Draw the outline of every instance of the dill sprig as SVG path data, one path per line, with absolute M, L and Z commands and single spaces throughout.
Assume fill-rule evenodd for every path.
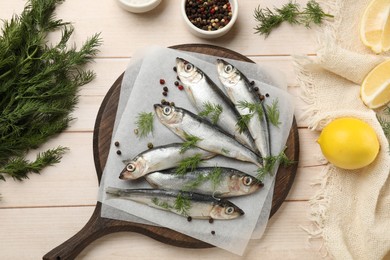
M 180 153 L 183 153 L 189 149 L 195 147 L 198 142 L 204 139 L 202 139 L 196 136 L 187 134 L 188 133 L 184 132 L 185 142 L 183 142 L 180 151 Z
M 264 114 L 264 110 L 262 104 L 260 103 L 251 103 L 247 101 L 238 101 L 238 105 L 237 103 L 238 108 L 243 109 L 248 109 L 249 113 L 244 115 L 240 115 L 236 125 L 238 128 L 240 133 L 241 133 L 247 129 L 247 126 L 250 121 L 255 114 L 257 115 L 260 121 L 261 121 Z
M 202 117 L 209 117 L 212 123 L 213 124 L 217 124 L 218 121 L 221 113 L 222 113 L 223 109 L 221 105 L 219 104 L 213 104 L 209 102 L 205 102 L 203 105 L 203 109 L 198 115 Z
M 215 191 L 220 184 L 222 180 L 222 169 L 218 167 L 214 167 L 212 171 L 207 174 L 201 174 L 197 175 L 196 179 L 186 184 L 183 188 L 184 191 L 190 191 L 194 190 L 204 183 L 210 180 L 211 181 L 213 186 L 213 190 Z
M 282 123 L 279 121 L 280 113 L 278 106 L 278 99 L 273 100 L 273 101 L 271 105 L 266 105 L 267 109 L 267 113 L 268 119 L 272 125 L 276 126 L 277 128 Z
M 167 210 L 173 209 L 173 206 L 169 205 L 170 204 L 166 201 L 161 201 L 159 198 L 155 197 L 151 199 L 152 203 L 159 207 L 160 207 Z
M 202 160 L 202 155 L 200 154 L 196 154 L 196 155 L 189 157 L 186 158 L 179 162 L 178 166 L 176 169 L 176 174 L 179 175 L 185 175 L 188 171 L 192 171 L 196 169 L 200 164 Z
M 175 200 L 174 207 L 175 210 L 179 213 L 184 216 L 188 216 L 188 211 L 190 210 L 191 206 L 191 201 L 188 197 L 181 193 L 179 193 Z
M 284 21 L 292 25 L 296 24 L 300 25 L 301 24 L 305 26 L 306 28 L 310 28 L 311 24 L 321 25 L 323 21 L 326 17 L 333 18 L 333 15 L 328 14 L 324 12 L 320 5 L 315 0 L 311 0 L 307 2 L 306 6 L 302 11 L 299 4 L 291 1 L 280 8 L 274 8 L 274 10 L 267 8 L 260 8 L 260 6 L 257 7 L 254 12 L 254 19 L 260 23 L 254 28 L 255 32 L 266 37 L 270 34 L 273 29 L 279 27 Z
M 138 136 L 142 138 L 143 137 L 147 136 L 149 133 L 153 132 L 153 125 L 154 115 L 152 112 L 146 113 L 148 112 L 142 112 L 138 114 L 136 123 L 138 131 Z
M 247 114 L 245 115 L 239 115 L 238 120 L 236 124 L 237 127 L 239 131 L 239 133 L 242 133 L 247 130 L 247 127 L 250 121 L 253 116 L 253 114 Z
M 31 172 L 39 174 L 42 169 L 47 166 L 50 166 L 54 164 L 59 162 L 63 155 L 68 149 L 63 147 L 59 147 L 56 149 L 51 149 L 38 154 L 34 162 L 30 162 L 24 158 L 18 157 L 11 158 L 8 163 L 4 167 L 0 168 L 0 179 L 5 180 L 3 174 L 6 174 L 15 179 L 20 181 L 21 180 L 28 178 L 27 173 Z
M 295 163 L 295 161 L 289 159 L 283 150 L 282 152 L 275 156 L 263 157 L 264 167 L 258 169 L 257 172 L 257 179 L 261 181 L 263 181 L 266 175 L 268 175 L 273 174 L 273 173 L 275 166 L 278 162 L 282 165 L 286 167 L 291 165 Z
M 1 180 L 7 175 L 19 180 L 26 179 L 29 172 L 39 172 L 45 167 L 58 162 L 65 150 L 61 147 L 43 152 L 32 162 L 26 161 L 25 156 L 30 149 L 36 149 L 50 138 L 66 129 L 73 118 L 70 115 L 78 101 L 78 93 L 79 87 L 91 81 L 95 77 L 92 71 L 83 69 L 83 66 L 90 62 L 97 53 L 97 48 L 101 43 L 100 35 L 96 34 L 90 38 L 77 50 L 75 46 L 68 43 L 74 29 L 68 23 L 54 17 L 55 6 L 64 0 L 29 0 L 20 15 L 15 15 L 8 21 L 4 21 L 1 31 L 0 40 L 0 161 Z M 47 36 L 50 32 L 58 30 L 62 32 L 59 42 L 49 46 Z
M 390 116 L 390 107 L 385 107 L 383 111 L 384 115 L 383 117 L 379 116 L 377 116 L 379 122 L 387 139 L 390 140 L 390 122 L 388 117 Z

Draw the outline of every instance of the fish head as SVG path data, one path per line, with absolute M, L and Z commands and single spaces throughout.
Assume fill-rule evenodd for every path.
M 181 122 L 183 118 L 183 114 L 180 109 L 173 106 L 167 105 L 155 104 L 154 107 L 157 116 L 161 123 L 168 126 L 177 124 Z
M 256 191 L 260 188 L 264 186 L 264 184 L 256 178 L 252 176 L 245 174 L 233 174 L 230 176 L 229 187 L 229 194 L 231 194 L 237 196 L 250 194 Z
M 176 58 L 176 70 L 181 82 L 182 82 L 185 87 L 192 86 L 193 86 L 202 80 L 204 76 L 203 72 L 196 67 L 196 66 L 189 62 L 181 58 Z
M 211 218 L 216 219 L 234 219 L 239 217 L 242 215 L 244 215 L 244 211 L 229 201 L 225 200 L 220 200 L 216 203 L 215 203 L 211 210 L 210 215 Z
M 217 69 L 219 78 L 222 83 L 225 87 L 230 88 L 234 87 L 241 79 L 241 73 L 231 64 L 222 59 L 217 59 Z
M 126 165 L 120 174 L 119 178 L 125 180 L 132 180 L 137 179 L 147 174 L 148 172 L 148 167 L 146 161 L 142 158 L 144 157 L 138 157 L 134 159 L 126 162 Z

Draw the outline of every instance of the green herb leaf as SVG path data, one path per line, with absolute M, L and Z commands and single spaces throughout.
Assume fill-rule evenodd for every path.
M 186 184 L 183 188 L 184 191 L 192 191 L 194 190 L 204 183 L 210 180 L 211 181 L 213 186 L 213 190 L 215 191 L 220 184 L 222 180 L 222 169 L 218 167 L 215 167 L 210 173 L 206 174 L 201 174 L 197 175 L 196 179 Z
M 182 146 L 180 150 L 180 153 L 183 153 L 189 149 L 195 147 L 197 143 L 203 139 L 200 138 L 196 136 L 190 135 L 185 132 L 184 135 L 186 141 L 182 143 Z
M 66 22 L 55 18 L 54 14 L 55 6 L 64 0 L 29 0 L 20 16 L 14 15 L 10 20 L 3 22 L 0 39 L 0 167 L 2 174 L 0 179 L 5 179 L 3 175 L 7 175 L 19 180 L 27 178 L 28 172 L 38 172 L 45 167 L 58 162 L 66 148 L 60 148 L 44 152 L 33 162 L 28 162 L 25 158 L 25 154 L 31 149 L 35 149 L 44 143 L 50 138 L 66 129 L 73 118 L 70 115 L 78 101 L 78 88 L 94 79 L 94 72 L 82 68 L 98 53 L 97 47 L 102 43 L 99 34 L 92 36 L 78 50 L 68 42 L 73 32 L 73 28 Z M 48 45 L 47 33 L 58 30 L 62 32 L 61 38 L 57 44 Z
M 153 132 L 153 125 L 154 115 L 151 111 L 150 113 L 144 112 L 142 112 L 138 114 L 136 123 L 138 131 L 138 136 L 142 138 L 142 137 L 146 137 L 148 134 Z
M 190 198 L 189 198 L 181 193 L 179 193 L 176 199 L 174 204 L 174 208 L 177 212 L 181 214 L 181 215 L 188 216 L 188 211 L 189 211 L 191 207 L 191 203 Z
M 186 158 L 181 161 L 176 169 L 176 174 L 179 175 L 185 175 L 188 171 L 192 171 L 196 169 L 200 164 L 202 160 L 202 155 L 200 154 L 196 154 L 195 156 L 189 157 Z
M 212 124 L 217 124 L 218 121 L 221 113 L 222 113 L 223 109 L 221 105 L 219 104 L 213 104 L 209 102 L 205 102 L 203 105 L 203 109 L 198 115 L 202 117 L 209 117 L 211 120 Z
M 174 209 L 174 207 L 170 205 L 169 204 L 169 203 L 165 201 L 161 201 L 159 198 L 155 197 L 151 199 L 152 203 L 161 208 L 166 209 L 164 210 L 169 210 Z
M 307 2 L 306 6 L 302 12 L 299 4 L 291 1 L 280 8 L 276 8 L 272 11 L 271 9 L 267 8 L 262 8 L 261 9 L 259 5 L 254 11 L 254 17 L 258 24 L 255 28 L 255 33 L 268 37 L 272 30 L 280 26 L 284 22 L 294 25 L 294 24 L 303 25 L 309 29 L 312 23 L 320 25 L 326 17 L 333 18 L 333 15 L 328 14 L 324 12 L 320 5 L 314 0 L 311 0 Z
M 237 127 L 239 131 L 239 133 L 242 133 L 247 130 L 248 126 L 248 125 L 250 121 L 253 116 L 253 114 L 247 114 L 245 115 L 240 115 L 236 124 Z
M 295 161 L 289 159 L 283 150 L 282 152 L 275 156 L 271 156 L 263 158 L 264 166 L 264 167 L 258 169 L 257 174 L 257 179 L 261 181 L 263 181 L 266 175 L 274 174 L 273 173 L 274 169 L 277 162 L 286 167 L 291 165 L 295 163 Z
M 278 106 L 278 99 L 274 99 L 271 105 L 266 105 L 267 107 L 267 114 L 268 118 L 272 125 L 276 126 L 277 128 L 282 123 L 279 121 L 280 113 Z

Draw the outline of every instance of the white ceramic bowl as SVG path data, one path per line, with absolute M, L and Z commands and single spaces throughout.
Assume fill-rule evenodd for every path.
M 143 13 L 149 11 L 153 9 L 160 4 L 161 0 L 118 0 L 119 5 L 126 10 L 130 12 L 137 13 Z
M 186 2 L 190 0 L 182 0 L 181 7 L 181 12 L 182 16 L 187 28 L 191 31 L 190 32 L 199 37 L 209 39 L 220 37 L 226 34 L 233 26 L 238 16 L 238 1 L 236 0 L 229 0 L 231 6 L 232 12 L 232 17 L 229 23 L 224 27 L 220 29 L 218 29 L 214 31 L 209 31 L 201 29 L 192 24 L 190 20 L 188 18 L 186 14 L 185 7 Z

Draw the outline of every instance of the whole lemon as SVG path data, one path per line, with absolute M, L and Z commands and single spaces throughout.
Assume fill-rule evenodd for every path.
M 333 121 L 326 126 L 321 133 L 319 138 L 317 141 L 319 144 L 323 153 L 327 160 L 336 166 L 345 169 L 358 169 L 366 166 L 374 161 L 379 151 L 379 142 L 376 134 L 373 128 L 363 121 L 355 118 L 340 118 Z

